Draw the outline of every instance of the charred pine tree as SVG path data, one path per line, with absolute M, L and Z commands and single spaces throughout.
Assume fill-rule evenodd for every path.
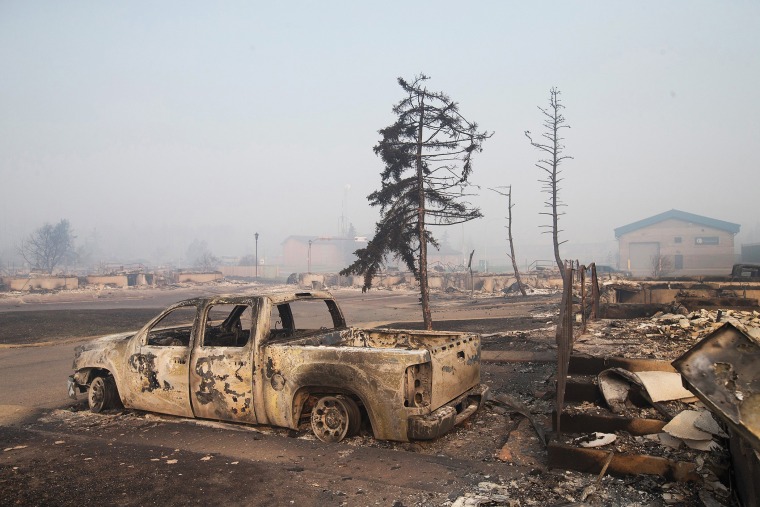
M 399 77 L 398 82 L 407 96 L 394 106 L 393 111 L 397 118 L 393 124 L 379 131 L 381 139 L 373 149 L 386 166 L 381 173 L 381 188 L 368 196 L 369 204 L 380 208 L 380 219 L 376 225 L 375 235 L 365 247 L 356 251 L 357 260 L 342 271 L 340 275 L 363 274 L 365 288 L 369 288 L 374 277 L 389 256 L 400 258 L 413 273 L 420 285 L 424 329 L 432 330 L 427 271 L 427 249 L 429 244 L 437 248 L 438 244 L 428 227 L 434 225 L 453 225 L 482 217 L 480 210 L 466 201 L 472 167 L 472 153 L 482 151 L 482 142 L 493 134 L 478 131 L 478 126 L 464 118 L 459 112 L 457 103 L 441 92 L 431 92 L 425 86 L 428 76 L 418 75 L 410 82 Z
M 559 251 L 559 245 L 566 241 L 560 242 L 558 224 L 559 216 L 565 214 L 559 210 L 566 205 L 558 197 L 561 170 L 559 166 L 563 161 L 572 157 L 563 155 L 564 147 L 562 143 L 561 130 L 570 126 L 565 124 L 565 119 L 561 112 L 564 107 L 559 99 L 560 91 L 556 88 L 551 88 L 550 94 L 549 108 L 538 108 L 544 116 L 544 125 L 545 131 L 541 135 L 545 140 L 534 140 L 529 130 L 525 134 L 532 146 L 542 152 L 542 158 L 536 163 L 537 167 L 546 173 L 545 178 L 540 180 L 543 189 L 549 196 L 545 204 L 550 211 L 540 213 L 551 216 L 551 224 L 542 226 L 550 229 L 552 235 L 555 260 L 564 281 L 565 278 L 565 267 Z
M 490 188 L 491 190 L 499 194 L 508 198 L 508 209 L 507 224 L 508 240 L 510 251 L 507 255 L 511 260 L 517 284 L 520 291 L 523 296 L 527 296 L 525 288 L 522 282 L 516 260 L 514 244 L 512 232 L 512 210 L 513 206 L 511 196 L 511 185 L 507 187 Z M 507 192 L 504 192 L 499 188 L 506 188 Z

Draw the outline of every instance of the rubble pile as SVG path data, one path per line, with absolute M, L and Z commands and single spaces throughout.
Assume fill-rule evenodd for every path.
M 728 310 L 709 310 L 702 309 L 683 315 L 658 313 L 653 316 L 651 321 L 659 325 L 660 333 L 672 338 L 683 339 L 687 334 L 696 341 L 717 329 L 725 322 L 729 322 L 751 335 L 760 332 L 760 312 L 756 311 Z
M 595 475 L 566 470 L 553 470 L 543 471 L 535 469 L 516 479 L 502 480 L 493 477 L 478 483 L 474 491 L 457 493 L 450 496 L 450 503 L 443 504 L 453 507 L 476 507 L 507 506 L 512 507 L 535 506 L 560 506 L 564 505 L 622 507 L 676 504 L 687 505 L 690 500 L 695 505 L 699 496 L 715 498 L 719 495 L 694 492 L 692 485 L 681 483 L 669 482 L 657 477 L 643 475 L 636 477 L 618 477 L 606 475 L 600 479 Z M 704 505 L 723 505 L 722 503 Z
M 524 282 L 522 284 L 527 296 L 534 295 L 546 295 L 557 294 L 561 292 L 561 289 L 554 287 L 535 287 Z M 518 283 L 516 282 L 511 285 L 501 290 L 505 297 L 511 297 L 522 296 Z
M 727 434 L 722 430 L 709 411 L 704 410 L 685 410 L 676 415 L 668 424 L 663 427 L 663 433 L 652 435 L 662 444 L 672 449 L 677 450 L 683 445 L 693 449 L 702 451 L 719 450 L 721 445 L 712 438 L 728 438 Z
M 630 466 L 640 461 L 665 464 L 673 470 L 689 470 L 685 482 L 666 483 L 665 475 L 650 479 L 659 484 L 648 491 L 660 493 L 659 501 L 667 505 L 699 504 L 704 505 L 732 505 L 732 492 L 727 488 L 730 457 L 728 432 L 724 423 L 690 392 L 685 390 L 679 373 L 666 372 L 671 362 L 728 323 L 745 333 L 751 339 L 760 344 L 760 312 L 756 310 L 725 309 L 689 311 L 675 304 L 668 310 L 659 312 L 650 318 L 601 320 L 588 322 L 586 332 L 575 338 L 573 353 L 601 358 L 618 358 L 643 371 L 628 371 L 618 367 L 609 367 L 592 378 L 581 375 L 574 382 L 589 382 L 599 388 L 600 398 L 593 402 L 590 398 L 565 405 L 564 414 L 586 420 L 597 417 L 586 431 L 593 432 L 595 424 L 605 424 L 611 417 L 626 418 L 635 423 L 660 428 L 635 434 L 614 430 L 609 434 L 594 432 L 587 435 L 568 435 L 560 439 L 560 444 L 573 448 L 598 447 L 600 452 L 607 452 L 622 467 L 621 460 L 629 462 Z M 642 370 L 649 365 L 653 371 Z
M 633 320 L 615 319 L 588 322 L 586 334 L 580 336 L 575 339 L 574 348 L 575 352 L 598 356 L 613 356 L 658 359 L 671 361 L 675 359 L 689 348 L 728 321 L 751 336 L 760 339 L 760 312 L 745 310 L 701 310 L 683 314 L 659 312 L 649 319 L 637 319 Z

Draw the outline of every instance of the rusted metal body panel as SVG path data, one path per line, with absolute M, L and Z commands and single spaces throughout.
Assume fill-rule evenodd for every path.
M 350 328 L 338 333 L 330 333 L 302 340 L 271 344 L 260 349 L 263 378 L 260 389 L 264 406 L 260 408 L 266 416 L 259 421 L 281 426 L 296 427 L 301 414 L 305 393 L 322 392 L 337 392 L 357 396 L 366 409 L 376 438 L 408 441 L 409 418 L 425 416 L 480 384 L 480 341 L 477 335 L 461 333 L 443 333 L 401 330 L 369 330 Z
M 407 440 L 407 418 L 412 415 L 420 415 L 430 412 L 429 407 L 410 408 L 404 406 L 404 384 L 406 367 L 424 362 L 430 355 L 427 351 L 384 349 L 368 349 L 356 347 L 323 347 L 274 344 L 266 348 L 262 397 L 267 424 L 297 428 L 306 394 L 317 392 L 334 392 L 356 395 L 365 407 L 377 438 L 396 440 Z M 374 365 L 368 369 L 367 364 Z
M 124 377 L 126 381 L 122 386 L 117 383 L 120 394 L 123 390 L 122 401 L 126 407 L 181 416 L 192 417 L 192 410 L 189 401 L 189 383 L 188 366 L 190 351 L 186 347 L 174 346 L 161 347 L 149 346 L 141 346 L 138 351 L 128 357 L 128 370 Z
M 274 293 L 245 296 L 219 296 L 189 300 L 172 305 L 137 332 L 107 337 L 77 349 L 74 365 L 73 385 L 84 391 L 95 376 L 113 376 L 124 407 L 178 415 L 298 428 L 317 398 L 324 395 L 345 395 L 364 408 L 376 438 L 405 441 L 414 438 L 435 438 L 468 417 L 484 402 L 488 390 L 480 385 L 480 337 L 474 334 L 419 331 L 347 328 L 341 311 L 328 292 Z M 324 300 L 334 328 L 297 328 L 289 306 L 295 300 Z M 210 308 L 226 306 L 233 309 L 224 321 L 212 321 Z M 242 327 L 240 315 L 247 311 L 254 316 Z
M 129 355 L 127 350 L 131 344 L 131 338 L 135 335 L 135 331 L 108 335 L 76 347 L 74 361 L 72 367 L 77 373 L 77 380 L 80 385 L 89 384 L 89 377 L 93 371 L 104 370 L 111 372 L 117 380 L 123 382 L 126 371 L 126 365 L 125 358 Z
M 479 384 L 480 378 L 480 340 L 477 335 L 469 333 L 445 333 L 428 331 L 388 330 L 353 330 L 353 343 L 362 343 L 364 347 L 381 348 L 389 347 L 416 350 L 426 349 L 430 355 L 425 359 L 432 362 L 432 396 L 429 403 L 433 411 L 465 391 Z
M 254 376 L 255 364 L 252 356 L 255 340 L 255 331 L 250 323 L 244 331 L 247 337 L 244 347 L 234 346 L 229 343 L 207 343 L 208 329 L 212 326 L 210 312 L 213 305 L 234 305 L 249 308 L 256 314 L 261 303 L 259 299 L 247 297 L 228 300 L 218 299 L 210 302 L 202 307 L 200 320 L 203 324 L 198 335 L 198 344 L 193 348 L 189 370 L 190 376 L 190 394 L 193 412 L 196 417 L 253 423 L 257 422 L 254 404 Z
M 726 323 L 701 341 L 672 363 L 682 375 L 687 388 L 695 394 L 711 411 L 717 415 L 748 442 L 756 451 L 760 451 L 760 343 L 742 330 L 730 323 Z
M 250 347 L 239 349 L 228 347 L 217 347 L 212 351 L 199 351 L 194 353 L 190 367 L 190 389 L 193 413 L 196 417 L 253 423 L 257 422 L 253 402 L 253 368 Z

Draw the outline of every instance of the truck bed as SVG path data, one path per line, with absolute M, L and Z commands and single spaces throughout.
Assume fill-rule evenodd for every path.
M 373 349 L 427 350 L 432 364 L 433 397 L 430 404 L 436 408 L 452 400 L 465 391 L 479 384 L 480 378 L 480 336 L 474 333 L 431 331 L 348 328 L 341 330 L 328 331 L 301 338 L 295 338 L 278 342 L 284 345 L 314 347 L 351 347 Z

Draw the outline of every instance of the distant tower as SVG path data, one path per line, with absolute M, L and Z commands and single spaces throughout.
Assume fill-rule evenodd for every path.
M 340 226 L 340 236 L 343 237 L 347 236 L 349 226 L 348 219 L 346 216 L 346 205 L 348 197 L 348 194 L 351 188 L 351 184 L 346 184 L 344 187 L 344 194 L 342 202 L 342 207 L 339 226 Z

